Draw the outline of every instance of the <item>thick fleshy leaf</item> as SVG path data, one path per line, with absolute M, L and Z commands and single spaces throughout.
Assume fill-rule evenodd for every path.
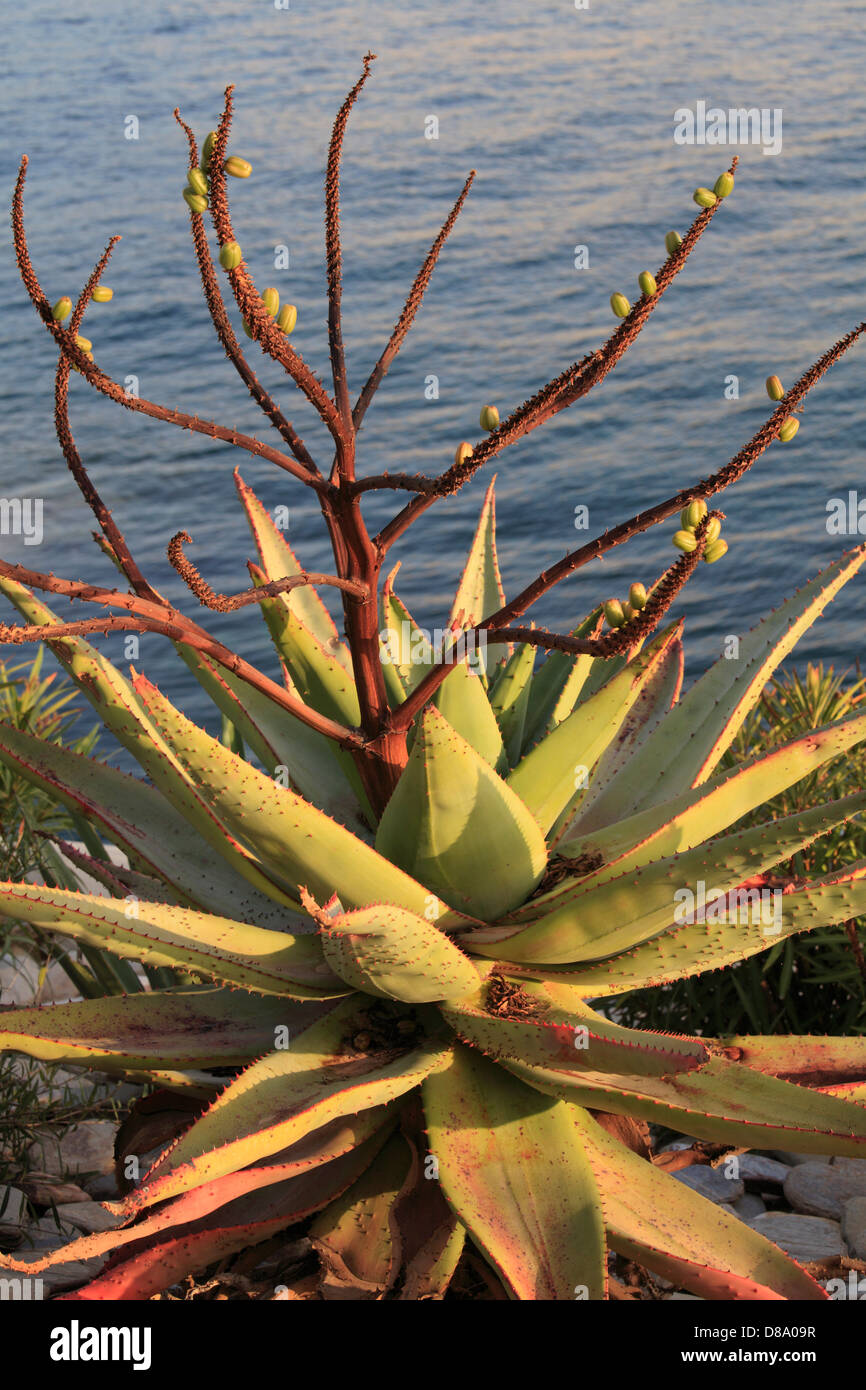
M 699 1068 L 656 1077 L 606 1073 L 579 1073 L 509 1061 L 503 1064 L 518 1077 L 546 1093 L 593 1109 L 606 1110 L 667 1126 L 700 1139 L 759 1148 L 783 1148 L 797 1152 L 862 1157 L 866 1154 L 866 1107 L 760 1073 L 727 1059 L 721 1052 Z
M 572 1106 L 572 1118 L 601 1191 L 608 1237 L 613 1248 L 705 1298 L 818 1299 L 825 1297 L 819 1285 L 776 1246 L 718 1203 L 713 1203 L 630 1151 L 578 1106 Z
M 825 833 L 866 809 L 866 793 L 859 793 L 789 817 L 735 833 L 629 871 L 598 885 L 591 877 L 557 899 L 557 905 L 515 935 L 498 942 L 476 945 L 482 955 L 499 955 L 508 960 L 558 964 L 609 957 L 658 935 L 677 922 L 687 921 L 703 884 L 703 900 L 710 923 L 729 913 L 728 892 L 756 881 L 754 902 L 760 904 L 758 876 L 793 855 Z
M 681 690 L 684 664 L 683 642 L 678 637 L 666 650 L 613 739 L 598 762 L 586 795 L 581 802 L 577 819 L 584 830 L 589 826 L 606 825 L 629 811 L 631 796 L 641 792 L 626 778 L 618 775 L 627 768 L 636 751 L 676 704 Z M 619 810 L 623 800 L 627 809 Z M 609 787 L 610 782 L 617 782 L 615 787 Z
M 517 646 L 492 683 L 489 694 L 490 704 L 499 725 L 508 764 L 512 766 L 519 760 L 523 744 L 526 716 L 529 704 L 536 650 L 530 643 L 524 643 Z
M 732 1035 L 719 1039 L 727 1056 L 756 1070 L 812 1087 L 859 1085 L 866 1081 L 866 1040 L 862 1037 L 833 1037 L 818 1035 L 772 1036 Z
M 431 922 L 404 909 L 384 904 L 376 904 L 351 912 L 319 917 L 324 957 L 336 975 L 353 988 L 378 996 L 417 1004 L 461 997 L 478 986 L 478 973 L 471 960 Z
M 302 796 L 357 833 L 367 828 L 360 814 L 359 800 L 353 787 L 354 779 L 345 764 L 352 760 L 336 743 L 313 730 L 275 703 L 265 694 L 193 649 L 177 644 L 177 650 L 220 710 L 233 724 L 269 774 L 284 770 L 290 784 Z
M 350 728 L 360 724 L 360 709 L 352 672 L 347 670 L 339 659 L 324 648 L 288 605 L 281 603 L 282 595 L 260 600 L 259 605 L 279 657 L 304 702 L 328 717 Z M 255 587 L 261 587 L 268 581 L 265 572 L 250 561 L 249 569 Z
M 136 1197 L 145 1206 L 265 1159 L 335 1119 L 385 1104 L 412 1089 L 430 1072 L 448 1064 L 451 1046 L 426 1040 L 410 1050 L 393 1050 L 371 1055 L 340 1051 L 358 1030 L 353 1021 L 360 1008 L 357 998 L 344 1001 L 297 1037 L 289 1050 L 269 1053 L 228 1084 L 215 1103 L 151 1169 Z
M 563 855 L 586 853 L 600 856 L 603 862 L 597 880 L 656 858 L 687 850 L 717 835 L 750 812 L 866 738 L 866 714 L 815 729 L 765 754 L 758 754 L 730 771 L 717 775 L 696 789 L 689 789 L 673 799 L 599 829 L 585 829 L 581 811 L 558 848 Z
M 728 922 L 714 920 L 700 921 L 673 928 L 614 958 L 589 964 L 575 971 L 545 970 L 531 966 L 524 967 L 529 976 L 566 981 L 588 998 L 610 996 L 640 988 L 660 985 L 727 966 L 765 951 L 791 935 L 841 923 L 866 914 L 866 861 L 788 893 L 770 889 L 771 897 L 761 896 L 760 889 L 745 889 L 729 895 L 726 911 Z
M 49 1061 L 98 1067 L 111 1070 L 153 1066 L 187 1068 L 221 1067 L 245 1064 L 274 1047 L 276 1038 L 284 1034 L 287 1041 L 316 1017 L 315 1005 L 301 1005 L 282 998 L 262 998 L 224 989 L 184 988 L 93 999 L 53 1006 L 18 1009 L 0 1013 L 0 1050 L 18 1051 Z
M 411 1151 L 404 1138 L 397 1132 L 387 1142 L 367 1169 L 346 1192 L 330 1204 L 312 1223 L 309 1233 L 322 1263 L 321 1295 L 327 1300 L 361 1300 L 381 1298 L 394 1282 L 400 1267 L 399 1239 L 394 1227 L 393 1209 L 411 1165 Z
M 454 600 L 448 625 L 454 629 L 474 627 L 505 604 L 505 595 L 501 580 L 496 547 L 495 474 L 487 489 L 469 555 Z M 487 671 L 486 650 L 479 649 L 479 662 L 482 673 Z
M 605 1292 L 606 1257 L 601 1202 L 594 1176 L 576 1135 L 567 1105 L 544 1103 L 526 1087 L 480 1055 L 458 1045 L 451 1066 L 427 1078 L 421 1088 L 432 1152 L 438 1160 L 439 1179 L 446 1198 L 517 1300 L 603 1299 Z
M 217 1213 L 178 1225 L 161 1237 L 136 1239 L 95 1279 L 77 1292 L 60 1296 L 67 1300 L 141 1301 L 237 1251 L 257 1244 L 321 1208 L 339 1196 L 369 1163 L 380 1147 L 381 1139 L 376 1135 L 335 1159 L 279 1183 L 272 1175 L 279 1170 L 255 1169 L 234 1176 L 245 1181 L 248 1191 L 234 1200 L 221 1204 Z M 267 1180 L 264 1188 L 257 1185 L 259 1174 Z M 144 1227 L 136 1227 L 127 1234 L 136 1235 Z
M 439 895 L 454 908 L 490 922 L 526 898 L 538 883 L 546 865 L 546 849 L 541 829 L 522 801 L 477 752 L 452 728 L 437 710 L 429 706 L 422 716 L 409 758 L 380 822 L 376 842 L 377 850 Z
M 401 566 L 397 563 L 382 585 L 379 603 L 381 644 L 380 650 L 387 692 L 392 707 L 397 707 L 415 687 L 431 665 L 433 658 L 430 635 L 418 626 L 394 589 L 394 579 Z
M 560 723 L 571 713 L 580 696 L 595 659 L 589 654 L 574 656 L 552 650 L 539 666 L 533 677 L 526 715 L 522 751 L 527 752 L 537 740 Z M 601 609 L 597 608 L 570 632 L 570 636 L 580 638 L 596 636 L 601 624 Z
M 583 702 L 523 758 L 508 776 L 508 783 L 530 809 L 546 834 L 586 780 L 591 770 L 609 745 L 642 692 L 655 675 L 669 646 L 678 639 L 682 623 L 676 623 L 660 634 L 649 647 L 587 701 Z
M 70 1260 L 86 1260 L 127 1246 L 141 1244 L 161 1237 L 174 1228 L 200 1221 L 241 1198 L 279 1183 L 286 1190 L 288 1180 L 308 1175 L 310 1181 L 297 1187 L 306 1191 L 317 1179 L 326 1179 L 322 1189 L 326 1192 L 334 1171 L 329 1166 L 336 1160 L 355 1154 L 350 1160 L 350 1176 L 343 1182 L 346 1187 L 369 1163 L 393 1129 L 399 1118 L 396 1110 L 381 1105 L 357 1115 L 341 1117 L 277 1155 L 267 1166 L 251 1167 L 205 1182 L 161 1205 L 156 1212 L 140 1216 L 142 1201 L 138 1189 L 122 1200 L 101 1204 L 121 1223 L 112 1229 L 85 1234 L 63 1247 L 43 1253 L 34 1264 L 27 1256 L 27 1266 L 39 1272 Z M 328 1197 L 317 1203 L 315 1191 L 309 1211 L 326 1202 Z M 16 1262 L 9 1268 L 20 1268 Z
M 160 876 L 190 905 L 261 926 L 285 926 L 288 913 L 271 898 L 259 892 L 198 834 L 196 830 L 155 787 L 107 765 L 5 725 L 0 725 L 0 760 L 102 830 L 143 871 Z
M 700 1041 L 627 1028 L 612 1023 L 587 1007 L 566 988 L 527 984 L 521 993 L 520 1006 L 505 1004 L 499 1012 L 490 1005 L 490 982 L 472 996 L 440 1005 L 442 1014 L 461 1040 L 500 1061 L 512 1060 L 571 1071 L 602 1071 L 657 1076 L 698 1068 L 707 1061 L 709 1054 Z
M 302 572 L 302 568 L 287 541 L 283 532 L 275 525 L 274 520 L 253 491 L 242 479 L 239 471 L 235 470 L 234 477 L 239 496 L 245 511 L 259 554 L 266 580 L 270 582 L 293 577 Z M 276 602 L 294 615 L 329 656 L 334 657 L 347 672 L 351 671 L 351 658 L 345 643 L 340 641 L 335 624 L 314 586 L 301 586 L 277 597 Z
M 343 826 L 287 788 L 282 787 L 225 748 L 177 711 L 152 684 L 139 676 L 136 687 L 156 726 L 195 787 L 203 806 L 228 836 L 245 846 L 244 852 L 273 880 L 287 884 L 293 896 L 302 884 L 318 899 L 327 900 L 336 892 L 344 909 L 360 907 L 376 901 L 390 902 L 422 915 L 431 906 L 425 889 Z
M 866 546 L 859 546 L 841 557 L 754 628 L 741 641 L 737 660 L 721 657 L 687 692 L 676 707 L 640 748 L 621 775 L 643 790 L 632 810 L 637 811 L 660 803 L 708 780 L 749 712 L 753 709 L 768 678 L 837 593 L 856 574 L 866 560 Z
M 442 683 L 435 695 L 433 704 L 456 732 L 491 766 L 504 772 L 506 761 L 503 742 L 499 727 L 481 678 L 470 666 L 467 660 L 454 662 L 454 668 Z
M 132 902 L 26 884 L 0 883 L 0 910 L 11 918 L 106 949 L 125 959 L 130 957 L 155 966 L 167 966 L 189 970 L 207 979 L 261 993 L 311 1000 L 343 995 L 347 988 L 333 976 L 323 957 L 319 940 L 313 935 L 294 936 L 187 909 L 163 904 Z

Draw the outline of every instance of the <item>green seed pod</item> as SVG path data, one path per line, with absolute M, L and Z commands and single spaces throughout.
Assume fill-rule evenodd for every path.
M 694 530 L 707 514 L 707 503 L 702 499 L 694 499 L 681 511 L 681 523 L 683 528 L 687 530 Z
M 693 532 L 689 530 L 678 530 L 673 536 L 672 541 L 675 547 L 686 553 L 691 553 L 697 548 L 697 541 Z
M 611 295 L 610 300 L 611 307 L 615 315 L 620 318 L 625 318 L 628 314 L 631 307 L 627 298 L 621 293 L 617 292 Z
M 94 290 L 92 296 L 93 303 L 105 303 L 110 301 L 113 297 L 113 289 L 106 286 L 97 286 Z
M 703 187 L 698 187 L 693 194 L 693 201 L 699 206 L 706 209 L 714 206 L 718 200 L 716 194 L 712 191 Z
M 207 180 L 199 168 L 193 167 L 188 172 L 188 182 L 193 191 L 203 197 L 207 198 L 208 188 Z
M 648 270 L 640 273 L 638 279 L 638 283 L 641 290 L 646 297 L 653 297 L 657 292 L 657 284 L 653 275 Z
M 271 317 L 275 317 L 278 311 L 280 302 L 279 291 L 275 288 L 269 287 L 264 290 L 262 297 L 262 302 L 266 310 Z
M 728 542 L 723 539 L 717 539 L 707 546 L 704 552 L 703 558 L 706 563 L 710 564 L 714 563 L 723 557 L 728 552 Z
M 724 171 L 716 180 L 713 191 L 717 199 L 722 199 L 726 197 L 733 191 L 734 185 L 734 177 L 730 172 Z
M 480 424 L 481 428 L 487 431 L 492 431 L 499 427 L 500 419 L 497 407 L 492 405 L 488 405 L 482 408 L 480 415 Z
M 604 602 L 602 605 L 604 616 L 611 628 L 618 628 L 622 626 L 625 621 L 625 616 L 622 605 L 618 599 L 611 599 Z
M 71 314 L 73 307 L 71 299 L 66 296 L 59 298 L 52 308 L 52 317 L 56 322 L 61 322 L 67 318 Z
M 183 191 L 183 196 L 188 205 L 193 212 L 199 214 L 203 213 L 207 207 L 207 199 L 201 196 L 194 191 L 192 187 L 188 185 Z
M 468 442 L 464 441 L 459 444 L 455 453 L 455 461 L 459 466 L 472 457 L 473 451 L 472 447 Z
M 291 334 L 297 322 L 297 307 L 291 304 L 284 304 L 280 310 L 277 319 L 278 326 L 286 335 Z
M 707 547 L 718 539 L 721 533 L 721 520 L 717 517 L 712 517 L 707 524 L 705 532 L 705 538 L 707 543 Z
M 665 247 L 670 256 L 682 245 L 682 238 L 676 230 L 670 230 L 665 237 Z
M 201 156 L 200 163 L 201 170 L 206 174 L 208 170 L 210 159 L 217 136 L 218 131 L 211 131 L 207 136 L 204 143 Z
M 244 330 L 248 338 L 253 339 L 253 334 L 252 329 L 248 321 L 244 320 L 243 325 Z
M 237 156 L 230 156 L 224 162 L 224 168 L 226 173 L 233 177 L 242 178 L 248 178 L 252 172 L 252 165 L 247 161 Z
M 88 353 L 92 352 L 92 342 L 87 338 L 82 335 L 76 335 L 74 340 L 76 344 L 83 352 Z
M 646 605 L 648 596 L 644 585 L 638 582 L 630 585 L 629 596 L 629 602 L 633 609 L 638 611 L 643 609 Z
M 800 421 L 795 417 L 788 417 L 783 423 L 780 429 L 778 438 L 783 442 L 786 443 L 793 439 L 800 427 Z
M 242 254 L 240 246 L 236 241 L 226 243 L 221 247 L 219 255 L 220 264 L 227 270 L 235 269 L 240 263 L 242 259 Z
M 771 375 L 766 380 L 766 388 L 769 398 L 774 401 L 780 401 L 784 395 L 784 389 L 780 379 L 777 375 Z
M 635 617 L 636 611 L 630 602 L 622 602 L 622 609 L 625 621 L 626 623 Z

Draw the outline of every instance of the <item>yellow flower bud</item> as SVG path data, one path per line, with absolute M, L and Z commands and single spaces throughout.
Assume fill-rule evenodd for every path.
M 459 466 L 472 457 L 473 451 L 472 447 L 468 442 L 464 441 L 458 445 L 455 455 L 455 461 Z
M 92 342 L 82 335 L 76 335 L 74 340 L 76 344 L 83 352 L 88 353 L 92 352 Z
M 665 247 L 670 256 L 682 245 L 682 238 L 676 230 L 670 230 L 665 237 Z
M 225 269 L 230 270 L 236 268 L 240 263 L 242 259 L 242 254 L 240 246 L 236 241 L 225 243 L 220 249 L 219 258 L 221 264 Z
M 188 185 L 183 189 L 183 196 L 188 205 L 193 212 L 199 214 L 203 213 L 207 207 L 207 199 L 196 193 L 192 187 Z
M 237 156 L 229 156 L 224 162 L 224 168 L 226 173 L 234 177 L 241 178 L 248 178 L 252 172 L 252 165 L 247 161 Z
M 208 170 L 210 159 L 217 136 L 218 131 L 211 131 L 207 136 L 204 143 L 201 156 L 200 163 L 201 170 L 206 174 Z
M 630 310 L 630 305 L 628 299 L 621 293 L 617 292 L 611 295 L 610 300 L 611 307 L 615 315 L 620 318 L 625 318 L 628 314 Z
M 707 514 L 707 503 L 702 499 L 694 499 L 681 511 L 681 523 L 683 528 L 687 530 L 694 530 Z
M 193 167 L 188 172 L 188 183 L 194 192 L 203 197 L 207 198 L 208 188 L 207 180 L 199 168 Z
M 766 388 L 769 398 L 774 401 L 780 401 L 784 395 L 784 389 L 780 379 L 777 375 L 771 375 L 766 380 Z
M 636 611 L 630 602 L 622 602 L 622 610 L 626 623 L 635 617 Z
M 280 310 L 277 319 L 278 326 L 286 335 L 291 334 L 297 322 L 297 310 L 296 306 L 289 304 L 284 304 Z
M 714 206 L 718 202 L 717 195 L 712 191 L 703 187 L 698 187 L 693 194 L 693 201 L 701 207 L 706 209 Z
M 728 552 L 728 542 L 723 539 L 716 539 L 711 544 L 706 547 L 703 557 L 706 563 L 710 564 L 714 563 L 723 557 Z
M 605 600 L 602 605 L 604 616 L 611 628 L 618 628 L 622 626 L 625 621 L 625 616 L 622 605 L 618 599 Z
M 492 405 L 488 405 L 482 408 L 480 416 L 480 427 L 488 432 L 494 430 L 499 427 L 500 419 L 497 407 Z
M 691 553 L 697 548 L 697 541 L 693 532 L 689 530 L 678 530 L 673 536 L 672 541 L 675 547 L 686 553 Z
M 629 596 L 629 602 L 633 609 L 638 610 L 642 610 L 646 605 L 648 597 L 644 584 L 637 582 L 630 585 Z
M 647 271 L 642 271 L 638 278 L 639 287 L 646 297 L 651 297 L 657 293 L 657 284 L 653 275 Z
M 113 297 L 113 289 L 106 286 L 97 286 L 94 290 L 92 296 L 93 303 L 105 303 L 110 301 Z
M 262 301 L 266 310 L 271 317 L 275 317 L 279 308 L 280 297 L 276 288 L 270 287 L 265 289 L 262 295 Z
M 252 329 L 248 321 L 244 319 L 243 323 L 243 327 L 247 337 L 253 340 L 253 334 Z
M 722 199 L 726 197 L 733 191 L 734 185 L 734 177 L 730 172 L 724 171 L 717 179 L 714 186 L 714 193 L 717 199 Z
M 62 296 L 54 305 L 52 309 L 52 318 L 56 321 L 61 322 L 67 318 L 71 314 L 73 306 L 70 298 L 66 296 Z
M 710 544 L 717 540 L 721 532 L 721 520 L 717 517 L 712 517 L 707 524 L 705 532 L 705 537 L 708 549 Z
M 782 442 L 786 443 L 793 439 L 800 427 L 800 421 L 795 417 L 788 417 L 783 423 L 779 431 L 779 438 Z

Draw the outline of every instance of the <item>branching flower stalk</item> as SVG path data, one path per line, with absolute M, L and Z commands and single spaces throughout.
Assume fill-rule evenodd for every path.
M 102 278 L 117 238 L 112 239 L 81 292 L 67 328 L 56 320 L 30 260 L 23 222 L 23 192 L 28 160 L 23 158 L 13 201 L 13 225 L 18 265 L 29 296 L 60 350 L 56 384 L 55 426 L 67 463 L 133 593 L 146 605 L 131 608 L 124 594 L 91 586 L 66 587 L 52 575 L 38 576 L 18 565 L 0 571 L 26 585 L 127 611 L 109 618 L 86 618 L 63 627 L 63 633 L 160 630 L 205 652 L 250 680 L 249 665 L 167 604 L 150 586 L 77 454 L 68 422 L 68 384 L 72 367 L 95 389 L 126 408 L 231 444 L 276 465 L 316 492 L 332 544 L 336 573 L 295 581 L 330 585 L 341 590 L 344 623 L 361 714 L 357 729 L 322 723 L 283 694 L 283 703 L 314 728 L 351 750 L 375 813 L 383 811 L 407 759 L 407 731 L 453 668 L 446 655 L 430 669 L 398 711 L 390 709 L 380 655 L 379 595 L 382 565 L 391 546 L 435 502 L 454 495 L 491 459 L 599 386 L 638 336 L 720 208 L 722 197 L 703 207 L 655 275 L 640 278 L 653 292 L 643 292 L 605 343 L 546 384 L 436 478 L 390 473 L 356 478 L 356 440 L 367 409 L 413 323 L 437 261 L 468 194 L 474 170 L 431 247 L 391 335 L 354 406 L 350 406 L 342 327 L 342 257 L 340 231 L 340 166 L 347 121 L 366 82 L 375 54 L 366 54 L 361 75 L 341 107 L 332 130 L 325 180 L 325 231 L 332 394 L 319 381 L 270 315 L 242 257 L 227 272 L 229 287 L 251 337 L 267 355 L 280 364 L 332 433 L 335 453 L 328 475 L 316 462 L 294 426 L 259 382 L 233 331 L 205 231 L 204 212 L 190 209 L 190 227 L 207 305 L 225 353 L 289 452 L 220 424 L 129 395 L 100 369 L 76 340 L 85 313 Z M 625 627 L 582 639 L 515 624 L 541 596 L 583 566 L 671 516 L 695 498 L 709 499 L 740 478 L 771 444 L 812 387 L 865 330 L 862 322 L 808 368 L 749 442 L 723 468 L 579 547 L 536 577 L 517 596 L 472 628 L 489 643 L 527 642 L 544 650 L 610 656 L 633 650 L 654 631 L 701 558 L 702 548 L 673 565 L 657 586 L 647 607 Z M 209 157 L 207 205 L 220 249 L 237 245 L 228 200 L 225 165 L 233 111 L 233 90 L 229 86 Z M 204 606 L 223 612 L 265 600 L 281 590 L 267 585 L 230 597 L 216 595 L 187 560 L 176 536 L 169 545 L 169 559 Z M 360 499 L 371 491 L 408 491 L 415 495 L 372 537 L 364 521 Z M 32 628 L 2 626 L 0 640 L 34 641 Z M 195 135 L 176 110 L 175 115 L 187 136 L 191 168 L 200 164 Z M 272 692 L 272 684 L 259 673 L 252 682 Z

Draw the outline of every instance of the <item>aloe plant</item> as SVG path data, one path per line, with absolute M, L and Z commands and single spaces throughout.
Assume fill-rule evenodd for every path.
M 96 518 L 122 587 L 78 583 L 0 562 L 0 584 L 23 621 L 0 628 L 3 642 L 45 641 L 143 771 L 146 781 L 10 728 L 0 731 L 2 761 L 69 807 L 130 859 L 110 897 L 18 882 L 1 886 L 4 913 L 156 970 L 186 972 L 167 988 L 3 1014 L 0 1046 L 146 1081 L 176 1095 L 176 1137 L 113 1209 L 119 1228 L 85 1237 L 25 1268 L 111 1252 L 109 1265 L 72 1299 L 142 1299 L 301 1220 L 310 1221 L 324 1298 L 443 1298 L 463 1256 L 485 1262 L 514 1299 L 605 1298 L 611 1249 L 709 1298 L 823 1298 L 821 1286 L 777 1247 L 649 1162 L 638 1136 L 649 1119 L 723 1147 L 782 1146 L 807 1153 L 866 1154 L 866 1044 L 861 1039 L 670 1036 L 616 1023 L 617 994 L 723 968 L 791 937 L 866 912 L 866 862 L 778 889 L 772 870 L 866 806 L 864 791 L 738 830 L 740 820 L 866 737 L 866 715 L 856 712 L 728 768 L 721 764 L 772 671 L 866 559 L 864 546 L 840 558 L 744 638 L 738 660 L 720 660 L 682 696 L 682 623 L 662 620 L 702 559 L 718 559 L 721 513 L 706 506 L 774 443 L 813 385 L 866 329 L 861 323 L 809 368 L 726 467 L 580 547 L 505 601 L 497 560 L 493 487 L 489 487 L 442 645 L 414 624 L 385 561 L 393 544 L 437 499 L 457 493 L 492 457 L 600 384 L 638 334 L 732 190 L 735 162 L 683 237 L 669 233 L 667 258 L 603 346 L 566 370 L 503 420 L 486 405 L 483 435 L 437 477 L 356 474 L 357 431 L 407 332 L 471 184 L 471 174 L 420 270 L 390 339 L 352 407 L 342 344 L 339 169 L 346 122 L 369 72 L 370 54 L 334 125 L 324 183 L 332 395 L 289 343 L 295 312 L 274 318 L 279 298 L 257 291 L 232 227 L 224 175 L 251 167 L 228 153 L 232 91 L 202 156 L 190 129 L 189 222 L 209 310 L 226 353 L 280 437 L 280 447 L 126 393 L 99 368 L 79 330 L 90 301 L 105 302 L 106 250 L 73 307 L 47 299 L 30 260 L 23 224 L 23 162 L 12 211 L 19 267 L 35 308 L 59 348 L 56 424 L 64 456 Z M 186 532 L 168 542 L 170 561 L 203 606 L 216 613 L 260 607 L 278 652 L 281 681 L 251 665 L 150 586 L 85 469 L 68 425 L 69 371 L 124 407 L 220 439 L 279 467 L 316 493 L 334 549 L 335 574 L 308 573 L 240 473 L 236 485 L 257 546 L 250 590 L 217 595 L 185 555 Z M 565 636 L 519 623 L 535 600 L 619 543 L 679 514 L 678 557 L 647 590 L 636 580 L 626 603 L 603 600 Z M 141 671 L 119 672 L 86 638 L 131 629 L 169 637 L 226 722 L 218 740 L 184 716 Z M 208 209 L 235 304 L 253 343 L 282 366 L 331 431 L 335 459 L 326 474 L 250 367 L 231 325 L 204 223 Z M 407 504 L 373 537 L 361 511 L 366 493 L 408 492 Z M 108 612 L 67 622 L 36 594 L 71 596 Z M 317 591 L 335 588 L 344 619 L 341 635 Z

